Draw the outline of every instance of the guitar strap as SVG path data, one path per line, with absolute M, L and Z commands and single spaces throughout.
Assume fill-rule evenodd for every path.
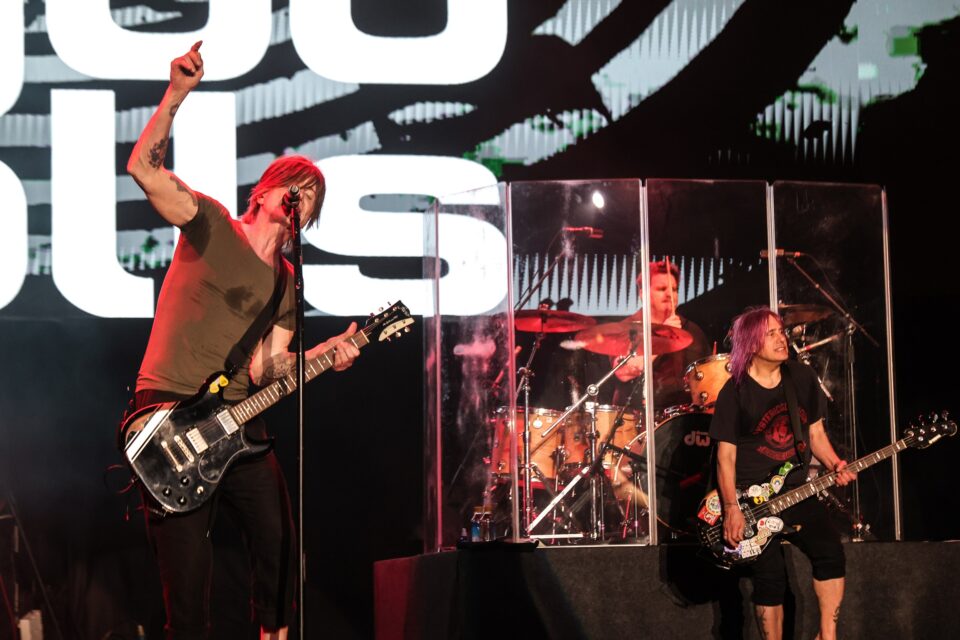
M 232 379 L 242 364 L 248 360 L 252 354 L 257 340 L 264 334 L 271 319 L 275 316 L 283 296 L 287 280 L 287 269 L 281 260 L 281 266 L 271 300 L 264 306 L 259 314 L 251 324 L 246 332 L 232 348 L 226 358 L 224 367 L 227 379 Z
M 803 440 L 802 435 L 800 422 L 796 387 L 788 365 L 785 362 L 781 367 L 781 373 L 794 439 L 795 448 L 799 459 L 805 465 L 809 460 L 807 453 L 808 448 L 807 443 Z

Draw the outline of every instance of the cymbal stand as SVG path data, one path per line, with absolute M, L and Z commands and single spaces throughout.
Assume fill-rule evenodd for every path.
M 855 459 L 857 455 L 856 437 L 857 431 L 856 404 L 854 366 L 855 361 L 853 339 L 853 335 L 859 331 L 875 348 L 880 346 L 877 340 L 829 293 L 804 269 L 791 257 L 786 257 L 787 262 L 793 266 L 842 317 L 847 322 L 846 339 L 844 343 L 845 380 L 847 403 L 845 409 L 845 413 L 847 417 L 846 441 L 850 449 L 850 455 Z M 863 541 L 862 533 L 869 526 L 863 524 L 862 515 L 860 511 L 859 484 L 859 479 L 854 481 L 853 492 L 853 511 L 852 516 L 855 531 L 853 537 L 853 541 Z
M 535 356 L 539 349 L 545 334 L 542 330 L 536 334 L 535 341 L 525 366 L 518 370 L 520 381 L 518 385 L 517 394 L 523 393 L 524 422 L 522 435 L 524 444 L 522 465 L 523 473 L 523 521 L 526 528 L 532 516 L 531 434 L 530 425 L 530 378 L 534 376 L 531 366 Z
M 617 429 L 613 427 L 598 453 L 567 485 L 543 510 L 527 527 L 527 535 L 562 502 L 584 478 L 593 475 L 602 461 L 602 455 L 609 446 Z M 637 352 L 639 348 L 638 340 L 634 339 L 630 354 L 625 357 L 596 383 L 588 385 L 586 394 L 582 396 L 562 414 L 558 418 L 555 422 L 541 433 L 541 438 L 549 437 L 550 433 L 565 422 L 567 418 L 591 397 L 596 398 L 601 387 L 622 367 L 633 357 L 638 356 Z M 596 523 L 593 510 L 597 507 L 593 504 L 591 516 Z M 592 424 L 592 430 L 596 432 L 596 425 Z

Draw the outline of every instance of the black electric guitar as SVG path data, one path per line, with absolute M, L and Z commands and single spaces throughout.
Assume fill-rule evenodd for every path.
M 196 396 L 186 401 L 161 403 L 140 409 L 125 420 L 120 432 L 128 464 L 150 494 L 168 512 L 186 512 L 198 508 L 211 497 L 225 471 L 236 459 L 266 452 L 272 444 L 248 439 L 243 428 L 244 424 L 295 390 L 297 385 L 295 373 L 275 381 L 237 404 L 229 405 L 222 400 L 222 388 L 229 382 L 223 372 L 212 375 Z M 360 349 L 375 340 L 382 342 L 409 330 L 414 321 L 406 307 L 399 301 L 370 319 L 362 329 L 346 339 Z M 304 363 L 304 378 L 309 381 L 333 366 L 335 353 L 333 348 Z
M 786 462 L 782 467 L 768 478 L 767 482 L 753 486 L 744 492 L 738 492 L 737 499 L 745 520 L 744 538 L 736 548 L 727 547 L 723 539 L 723 524 L 720 498 L 716 490 L 710 491 L 701 503 L 696 522 L 701 543 L 710 551 L 718 564 L 728 568 L 753 562 L 772 540 L 784 530 L 784 524 L 777 514 L 835 485 L 837 473 L 829 473 L 777 496 L 784 483 L 785 477 L 797 468 Z M 943 436 L 953 436 L 957 431 L 957 426 L 944 410 L 941 415 L 931 414 L 929 420 L 921 418 L 919 427 L 911 425 L 905 432 L 904 438 L 888 446 L 848 464 L 845 470 L 859 472 L 909 447 L 921 449 L 928 447 Z

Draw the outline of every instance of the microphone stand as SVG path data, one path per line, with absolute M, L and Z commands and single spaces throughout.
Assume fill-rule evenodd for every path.
M 545 272 L 539 278 L 535 283 L 531 284 L 514 306 L 515 311 L 521 309 L 527 304 L 532 297 L 540 288 L 545 280 L 550 276 L 557 266 L 560 260 L 566 254 L 562 250 L 553 260 Z M 552 247 L 563 232 L 561 228 L 554 236 L 548 245 L 545 255 L 548 255 Z
M 853 336 L 858 330 L 876 348 L 879 344 L 854 317 L 805 270 L 791 257 L 786 257 L 787 262 L 803 276 L 816 290 L 843 318 L 847 323 L 844 351 L 845 369 L 844 374 L 846 386 L 848 426 L 846 437 L 851 450 L 850 454 L 855 459 L 858 455 L 857 441 L 856 394 L 853 369 L 855 360 L 853 340 Z M 853 512 L 854 532 L 852 540 L 857 543 L 863 540 L 862 534 L 864 530 L 869 529 L 869 525 L 863 525 L 858 480 L 854 480 L 853 493 Z
M 298 569 L 298 613 L 299 623 L 298 636 L 304 639 L 305 609 L 305 584 L 306 576 L 304 546 L 304 413 L 305 360 L 303 332 L 304 328 L 304 312 L 301 227 L 299 212 L 299 188 L 294 184 L 290 189 L 289 213 L 291 222 L 292 260 L 294 271 L 295 313 L 296 320 L 294 340 L 296 348 L 296 368 L 298 420 L 298 514 L 297 547 Z

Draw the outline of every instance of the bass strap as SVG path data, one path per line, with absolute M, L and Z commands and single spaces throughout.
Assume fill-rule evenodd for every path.
M 788 365 L 786 362 L 781 367 L 781 375 L 783 380 L 787 406 L 789 413 L 794 439 L 795 448 L 800 461 L 804 464 L 810 459 L 807 453 L 808 448 L 807 443 L 803 440 L 802 435 L 799 414 L 797 393 L 794 381 Z

